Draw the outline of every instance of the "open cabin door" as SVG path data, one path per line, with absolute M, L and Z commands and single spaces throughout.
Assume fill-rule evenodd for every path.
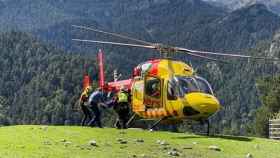
M 144 85 L 145 83 L 144 92 L 144 104 L 146 109 L 153 109 L 162 108 L 163 106 L 162 102 L 163 86 L 163 81 L 157 77 L 153 76 L 146 76 L 145 78 Z
M 132 107 L 134 112 L 141 112 L 145 111 L 145 107 L 143 103 L 144 101 L 144 80 L 142 80 L 138 79 L 140 80 L 135 80 L 132 87 L 132 96 L 133 94 L 132 99 L 133 97 L 132 102 L 133 107 L 132 105 Z

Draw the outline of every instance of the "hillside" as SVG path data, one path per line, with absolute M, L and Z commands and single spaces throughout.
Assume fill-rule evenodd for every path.
M 1 104 L 0 108 L 1 124 L 7 124 L 11 123 L 20 124 L 41 124 L 39 123 L 48 124 L 64 124 L 66 120 L 67 120 L 73 123 L 79 119 L 80 115 L 72 110 L 81 90 L 83 74 L 88 72 L 93 74 L 95 60 L 92 58 L 75 54 L 67 54 L 56 48 L 43 44 L 28 34 L 17 32 L 11 32 L 0 35 L 0 60 L 1 66 L 0 70 L 1 74 L 0 81 L 0 90 Z
M 186 7 L 194 4 L 198 4 L 203 7 L 207 5 L 207 3 L 204 3 L 199 0 L 195 1 L 191 0 L 184 0 L 186 1 L 179 0 L 175 2 L 168 0 L 161 1 L 155 0 L 151 0 L 135 1 L 124 0 L 120 2 L 109 1 L 93 0 L 83 0 L 82 2 L 78 2 L 74 0 L 67 0 L 69 1 L 61 0 L 58 1 L 54 0 L 44 0 L 40 1 L 24 0 L 14 0 L 12 1 L 8 0 L 6 1 L 0 1 L 0 14 L 1 31 L 5 31 L 11 29 L 16 29 L 20 31 L 32 31 L 32 30 L 48 28 L 49 26 L 57 24 L 63 22 L 67 20 L 86 19 L 92 19 L 96 21 L 100 24 L 108 26 L 117 24 L 118 20 L 130 14 L 133 14 L 134 12 L 143 11 L 149 8 L 159 8 L 171 6 L 175 4 L 181 4 L 182 7 Z M 216 8 L 209 5 L 208 4 L 208 8 Z
M 205 38 L 209 41 L 203 45 L 205 45 L 210 48 L 214 48 L 218 49 L 222 51 L 241 51 L 247 48 L 255 47 L 258 42 L 264 40 L 269 40 L 273 35 L 280 27 L 280 17 L 273 13 L 268 10 L 264 5 L 260 4 L 256 4 L 251 6 L 237 10 L 211 23 L 206 30 L 210 32 L 210 35 Z
M 110 31 L 116 32 L 154 42 L 160 42 L 194 49 L 211 50 L 227 52 L 233 51 L 240 51 L 249 48 L 254 47 L 258 41 L 270 39 L 276 30 L 280 28 L 280 18 L 276 15 L 267 10 L 266 6 L 258 4 L 230 13 L 219 7 L 215 7 L 201 0 L 179 0 L 175 2 L 168 0 L 161 1 L 155 0 L 131 1 L 126 0 L 121 2 L 105 1 L 96 0 L 92 1 L 87 0 L 80 3 L 71 0 L 67 1 L 61 0 L 59 1 L 47 0 L 37 1 L 23 0 L 16 3 L 9 1 L 0 1 L 1 8 L 0 21 L 2 32 L 12 29 L 19 31 L 27 31 L 51 44 L 69 51 L 90 52 L 97 47 L 81 46 L 71 41 L 71 38 L 98 38 L 98 40 L 116 40 L 109 37 L 97 36 L 94 34 L 83 31 L 78 31 L 70 27 L 75 24 L 91 26 Z M 139 53 L 145 51 L 135 50 Z M 127 51 L 118 48 L 119 51 Z M 113 49 L 106 48 L 110 51 Z
M 226 158 L 224 157 L 239 158 L 246 157 L 249 153 L 255 158 L 280 158 L 280 142 L 271 140 L 255 138 L 237 137 L 223 136 L 209 137 L 183 133 L 153 132 L 144 131 L 137 129 L 131 129 L 122 131 L 108 128 L 101 129 L 63 126 L 10 126 L 10 127 L 0 127 L 0 149 L 0 156 L 4 158 L 9 157 L 40 157 L 59 158 L 81 157 L 85 158 L 89 157 L 102 158 L 112 157 L 119 158 L 131 158 L 135 157 L 146 158 L 190 157 L 195 158 Z M 210 150 L 208 146 L 218 146 L 221 151 Z M 171 156 L 172 153 L 179 156 Z M 96 141 L 96 147 L 94 145 Z
M 55 7 L 45 0 L 35 2 L 31 0 L 15 0 L 11 1 L 9 0 L 7 1 L 0 1 L 0 24 L 1 32 L 6 31 L 14 30 L 29 31 L 36 29 L 42 28 L 46 28 L 58 22 L 58 21 L 62 21 L 72 19 L 77 17 L 75 15 L 67 14 Z
M 270 10 L 278 14 L 280 14 L 280 1 L 278 0 L 203 0 L 218 6 L 223 6 L 231 10 L 239 9 L 246 6 L 251 5 L 255 3 L 265 4 Z
M 68 2 L 65 5 L 69 6 L 66 12 L 70 12 L 71 8 L 75 8 L 81 13 L 85 10 L 91 10 L 91 13 L 73 20 L 58 21 L 55 25 L 52 25 L 46 29 L 44 28 L 32 31 L 34 34 L 62 48 L 73 50 L 78 47 L 74 43 L 70 41 L 69 37 L 90 38 L 96 38 L 95 34 L 90 33 L 83 31 L 77 31 L 69 26 L 72 24 L 77 24 L 96 27 L 101 29 L 120 33 L 154 42 L 160 42 L 174 44 L 183 44 L 181 43 L 177 43 L 177 40 L 188 39 L 192 39 L 191 37 L 193 29 L 201 27 L 219 17 L 223 16 L 225 12 L 221 9 L 210 5 L 199 0 L 195 1 L 191 0 L 179 0 L 175 2 L 167 0 L 162 2 L 158 1 L 151 1 L 145 0 L 143 1 L 125 1 L 115 4 L 114 2 L 108 3 L 104 3 L 97 1 L 93 4 L 93 9 L 83 5 L 73 6 L 74 3 Z M 104 39 L 102 35 L 98 35 L 99 39 L 114 40 L 118 40 L 107 36 Z M 174 37 L 181 34 L 185 37 Z M 85 51 L 85 49 L 77 49 L 80 51 Z M 182 34 L 183 30 L 187 33 Z M 68 35 L 66 39 L 65 34 Z
M 153 42 L 160 42 L 168 44 L 196 49 L 227 51 L 239 51 L 248 48 L 254 47 L 258 41 L 270 39 L 276 30 L 280 28 L 280 18 L 275 14 L 269 11 L 264 5 L 258 4 L 237 10 L 231 13 L 226 13 L 223 9 L 212 6 L 204 2 L 187 0 L 187 1 L 166 2 L 161 4 L 152 1 L 140 9 L 130 9 L 131 3 L 127 2 L 120 3 L 121 6 L 115 6 L 112 11 L 108 6 L 104 7 L 113 15 L 118 13 L 118 16 L 106 16 L 102 19 L 96 17 L 86 16 L 74 19 L 59 21 L 55 24 L 48 27 L 31 31 L 37 36 L 57 46 L 69 50 L 88 51 L 93 47 L 81 49 L 76 43 L 71 42 L 71 38 L 77 38 L 117 41 L 117 39 L 99 34 L 98 35 L 84 31 L 78 31 L 70 26 L 73 24 L 90 26 L 104 30 L 115 32 L 142 39 Z M 128 9 L 122 11 L 122 5 L 127 6 Z M 96 11 L 93 15 L 98 14 Z

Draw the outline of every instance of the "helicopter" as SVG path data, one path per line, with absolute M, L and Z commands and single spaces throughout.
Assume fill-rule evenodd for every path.
M 194 50 L 180 47 L 167 46 L 162 44 L 149 42 L 133 38 L 119 34 L 96 29 L 90 27 L 75 25 L 71 25 L 75 28 L 92 31 L 113 36 L 124 39 L 136 42 L 142 44 L 123 43 L 82 39 L 72 39 L 73 41 L 82 42 L 102 44 L 107 44 L 120 46 L 153 49 L 159 52 L 160 58 L 156 59 L 152 59 L 141 63 L 133 69 L 132 77 L 128 79 L 118 81 L 116 74 L 114 81 L 105 83 L 103 68 L 104 64 L 103 59 L 103 53 L 100 49 L 98 53 L 99 77 L 99 86 L 103 91 L 110 92 L 117 92 L 123 87 L 127 88 L 132 97 L 131 102 L 131 109 L 134 114 L 128 122 L 129 125 L 137 116 L 144 119 L 158 120 L 152 125 L 151 129 L 164 122 L 181 122 L 185 120 L 189 120 L 196 121 L 207 124 L 207 135 L 209 135 L 210 125 L 209 118 L 218 112 L 222 107 L 217 97 L 216 97 L 210 84 L 207 80 L 202 77 L 197 75 L 191 65 L 179 60 L 177 60 L 167 57 L 171 54 L 180 53 L 184 53 L 191 56 L 214 61 L 222 61 L 211 56 L 222 57 L 253 59 L 270 60 L 279 60 L 275 58 L 258 57 L 238 54 L 232 54 L 203 51 Z M 90 81 L 87 75 L 84 80 L 84 88 L 90 85 Z

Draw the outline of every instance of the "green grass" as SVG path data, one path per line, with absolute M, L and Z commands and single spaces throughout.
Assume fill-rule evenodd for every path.
M 252 154 L 254 158 L 280 158 L 280 141 L 256 138 L 236 137 L 225 136 L 221 137 L 210 137 L 181 133 L 159 132 L 151 132 L 137 129 L 119 130 L 108 128 L 102 128 L 104 129 L 82 127 L 60 126 L 9 126 L 9 127 L 0 127 L 0 157 L 23 157 L 30 158 L 34 157 L 50 158 L 48 157 L 61 158 L 67 158 L 71 157 L 78 158 L 84 158 L 88 157 L 95 158 L 118 158 L 141 157 L 153 158 L 164 157 L 173 157 L 168 155 L 168 152 L 175 148 L 177 149 L 180 155 L 179 157 L 194 158 L 245 158 L 248 153 Z M 215 145 L 221 148 L 222 151 L 214 151 L 207 149 L 211 145 Z M 156 140 L 164 140 L 170 144 L 166 146 L 158 144 Z M 89 140 L 96 140 L 98 147 L 89 146 Z M 121 138 L 127 141 L 127 144 L 120 144 L 116 139 Z M 145 142 L 137 142 L 136 139 L 143 139 Z M 192 149 L 183 149 L 186 147 L 192 147 Z

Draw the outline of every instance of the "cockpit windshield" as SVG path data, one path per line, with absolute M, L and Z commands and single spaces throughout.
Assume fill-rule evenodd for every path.
M 197 76 L 193 77 L 179 76 L 175 76 L 169 81 L 168 90 L 168 97 L 171 99 L 173 99 L 177 97 L 182 97 L 186 95 L 184 94 L 195 92 L 201 92 L 213 95 L 213 91 L 210 85 L 204 78 Z
M 214 95 L 212 88 L 206 79 L 202 78 L 203 77 L 196 76 L 195 78 L 198 84 L 201 91 L 205 93 L 212 94 L 210 95 Z
M 184 94 L 192 92 L 196 92 L 200 91 L 200 90 L 197 83 L 196 82 L 194 78 L 180 77 L 176 77 L 177 82 L 179 87 L 179 90 Z

